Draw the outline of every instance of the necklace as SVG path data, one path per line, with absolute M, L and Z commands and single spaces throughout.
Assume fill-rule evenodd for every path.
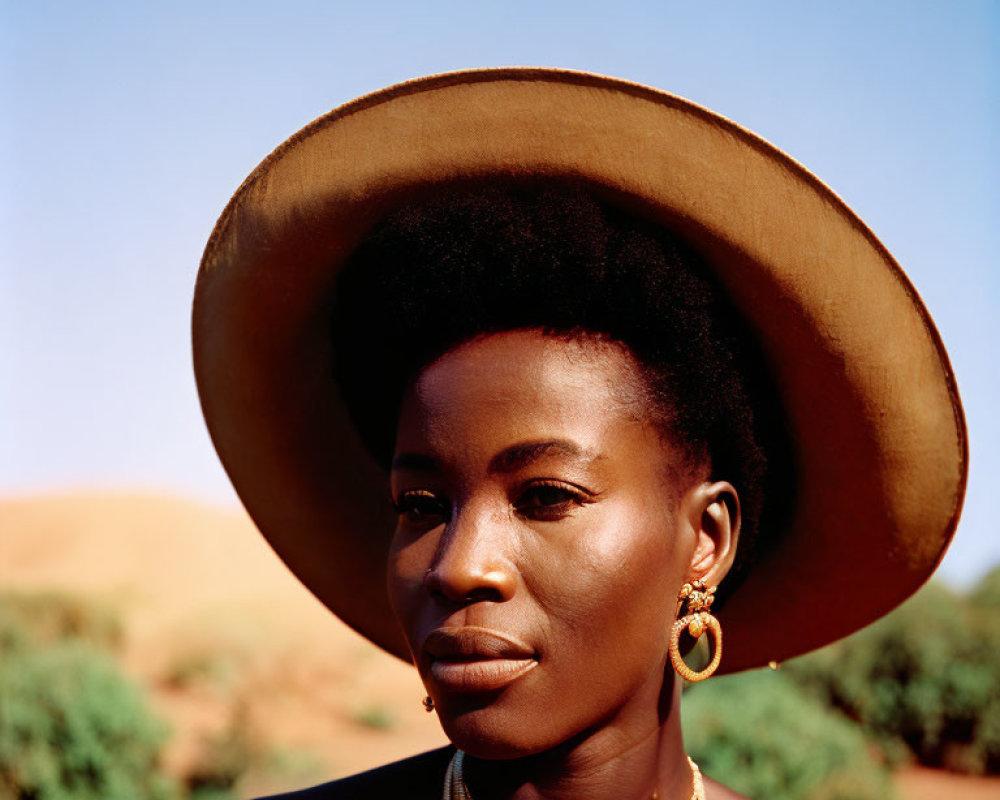
M 464 752 L 457 749 L 447 768 L 444 784 L 443 800 L 473 800 L 464 779 Z M 692 772 L 692 784 L 693 790 L 690 800 L 705 800 L 705 794 L 703 780 L 700 770 L 694 761 L 688 756 L 688 762 Z M 657 800 L 658 795 L 655 791 L 651 800 Z

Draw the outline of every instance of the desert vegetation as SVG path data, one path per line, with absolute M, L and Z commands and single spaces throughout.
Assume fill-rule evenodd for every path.
M 783 800 L 875 800 L 894 796 L 888 779 L 891 771 L 912 763 L 975 775 L 1000 775 L 1000 568 L 995 568 L 967 594 L 959 594 L 934 581 L 889 615 L 849 638 L 782 666 L 776 673 L 769 670 L 714 679 L 689 690 L 683 708 L 689 749 L 707 772 L 749 796 Z

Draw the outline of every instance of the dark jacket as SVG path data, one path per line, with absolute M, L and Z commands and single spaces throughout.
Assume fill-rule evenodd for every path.
M 397 800 L 442 800 L 445 773 L 456 748 L 447 746 L 338 780 L 302 790 L 260 799 L 265 800 Z

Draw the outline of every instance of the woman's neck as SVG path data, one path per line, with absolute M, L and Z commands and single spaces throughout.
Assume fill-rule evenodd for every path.
M 465 779 L 474 800 L 650 800 L 654 795 L 661 800 L 689 800 L 692 792 L 692 773 L 684 751 L 680 722 L 680 681 L 664 681 L 660 697 L 638 706 L 649 710 L 638 718 L 615 718 L 600 727 L 543 753 L 520 759 L 493 761 L 465 758 Z

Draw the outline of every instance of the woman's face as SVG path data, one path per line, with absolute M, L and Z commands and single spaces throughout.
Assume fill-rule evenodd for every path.
M 399 517 L 388 567 L 391 600 L 421 674 L 451 741 L 476 756 L 492 758 L 516 757 L 546 750 L 574 736 L 612 727 L 640 725 L 657 709 L 663 687 L 668 638 L 681 584 L 692 576 L 692 566 L 713 545 L 699 532 L 703 481 L 644 415 L 641 385 L 634 358 L 622 347 L 593 340 L 565 340 L 529 330 L 485 336 L 452 350 L 424 369 L 409 388 L 401 408 L 391 487 Z

